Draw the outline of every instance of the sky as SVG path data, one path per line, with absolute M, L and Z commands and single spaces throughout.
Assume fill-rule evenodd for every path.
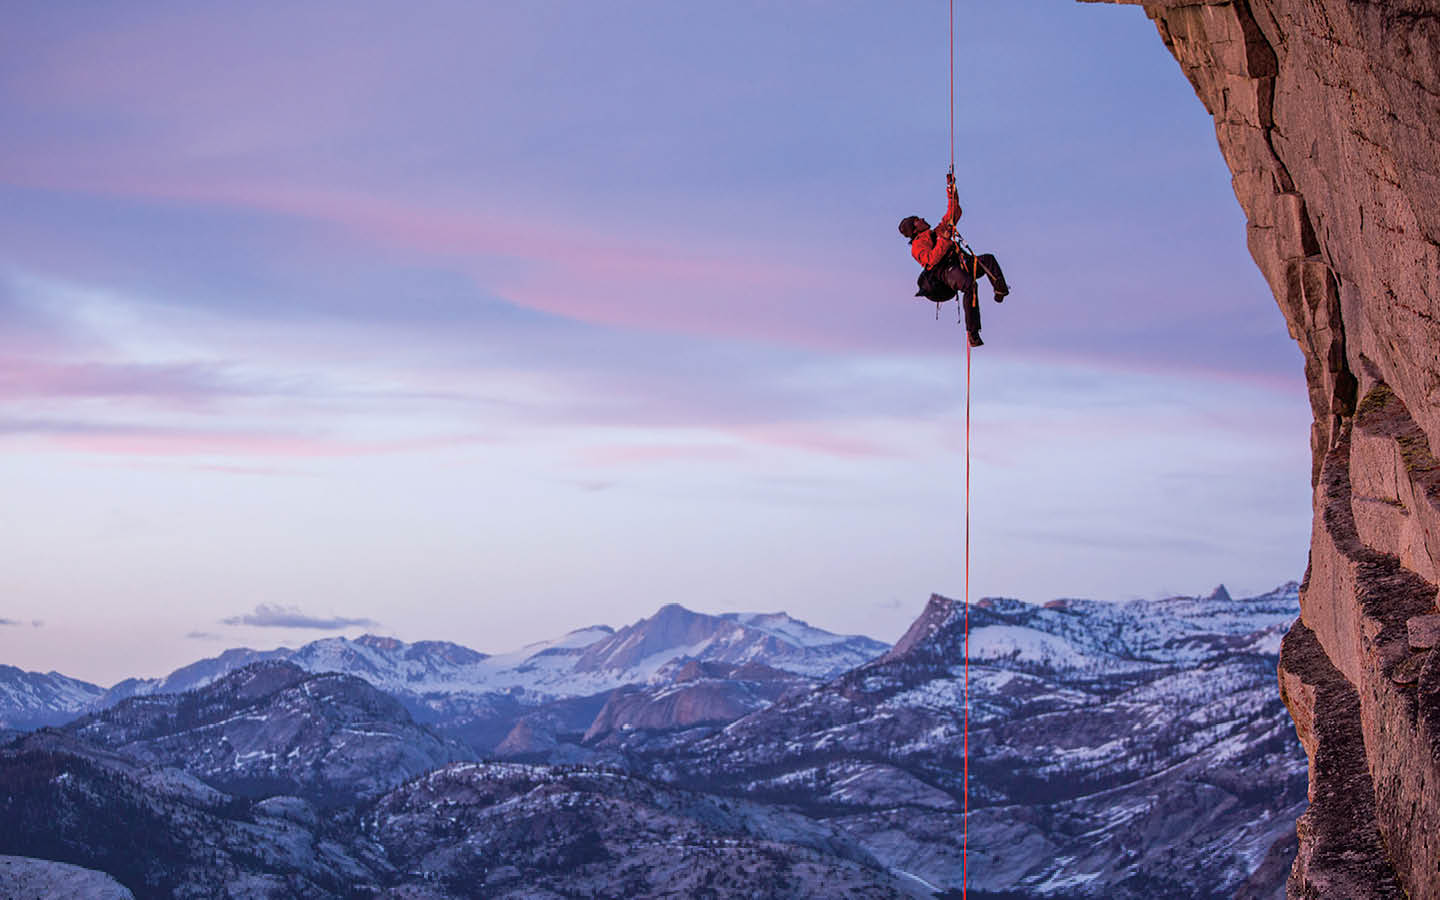
M 197 5 L 158 2 L 31 4 L 8 15 L 0 55 L 0 662 L 98 682 L 158 674 L 232 646 L 269 647 L 367 631 L 500 652 L 591 624 L 625 625 L 672 601 L 703 612 L 784 610 L 822 628 L 895 640 L 934 593 L 965 593 L 965 351 L 956 309 L 912 297 L 917 269 L 895 224 L 911 213 L 939 219 L 950 152 L 947 4 L 811 0 L 705 3 L 662 0 Z M 1303 574 L 1309 535 L 1309 421 L 1300 354 L 1245 247 L 1243 221 L 1207 115 L 1141 9 L 1043 0 L 1000 4 L 960 1 L 957 5 L 955 159 L 968 243 L 1001 259 L 1013 291 L 1002 306 L 982 291 L 985 345 L 972 355 L 971 596 L 1116 599 L 1208 592 L 1259 593 Z

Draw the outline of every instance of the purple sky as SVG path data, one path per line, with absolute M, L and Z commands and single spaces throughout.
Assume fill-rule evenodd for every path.
M 940 215 L 948 151 L 945 3 L 542 1 L 519 4 L 248 4 L 225 11 L 178 2 L 37 4 L 10 14 L 0 40 L 0 470 L 0 621 L 0 661 L 102 681 L 159 673 L 229 645 L 267 646 L 362 630 L 457 641 L 492 652 L 596 622 L 625 624 L 672 600 L 706 611 L 783 609 L 823 627 L 894 639 L 934 592 L 963 591 L 963 329 L 912 294 L 915 266 L 894 226 L 904 214 Z M 1208 118 L 1141 11 L 1130 7 L 962 3 L 957 65 L 962 232 L 1002 260 L 1015 290 L 1003 307 L 984 301 L 986 347 L 975 355 L 973 594 L 1114 598 L 1207 590 L 1219 581 L 1252 593 L 1302 574 L 1309 523 L 1307 420 L 1300 358 L 1254 265 Z

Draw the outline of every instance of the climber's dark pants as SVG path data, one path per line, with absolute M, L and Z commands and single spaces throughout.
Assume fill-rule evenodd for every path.
M 1002 271 L 994 255 L 986 253 L 973 257 L 964 255 L 944 268 L 941 275 L 946 284 L 957 292 L 964 311 L 967 332 L 978 335 L 981 325 L 978 298 L 978 286 L 972 274 L 972 268 L 978 262 L 978 272 L 989 279 L 997 296 L 1003 297 L 1009 290 Z

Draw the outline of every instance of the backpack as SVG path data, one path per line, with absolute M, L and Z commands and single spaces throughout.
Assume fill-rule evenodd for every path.
M 956 297 L 957 292 L 947 284 L 939 274 L 947 264 L 948 260 L 932 268 L 923 269 L 917 277 L 917 290 L 915 296 L 923 297 L 937 303 L 945 302 Z
M 969 267 L 964 264 L 969 257 L 954 248 L 932 267 L 923 269 L 917 278 L 917 290 L 915 296 L 925 298 L 937 303 L 945 302 L 957 297 L 957 292 L 942 275 L 948 268 L 960 266 L 967 275 Z

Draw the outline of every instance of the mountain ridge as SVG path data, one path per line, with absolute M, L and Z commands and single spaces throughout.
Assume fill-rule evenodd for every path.
M 964 605 L 934 594 L 898 648 L 824 681 L 749 662 L 678 658 L 657 670 L 655 681 L 532 708 L 510 729 L 505 748 L 529 762 L 446 761 L 457 747 L 410 716 L 405 704 L 354 675 L 308 672 L 288 660 L 261 660 L 190 693 L 136 697 L 59 729 L 36 732 L 0 748 L 0 827 L 0 853 L 43 857 L 106 871 L 143 896 L 162 888 L 206 896 L 235 883 L 262 895 L 344 896 L 347 888 L 428 897 L 459 894 L 511 897 L 620 884 L 635 898 L 705 894 L 721 898 L 755 897 L 756 877 L 774 881 L 773 897 L 931 898 L 958 889 L 966 765 L 970 770 L 971 887 L 976 897 L 1212 900 L 1243 888 L 1249 897 L 1276 897 L 1293 843 L 1293 817 L 1305 806 L 1305 761 L 1274 688 L 1276 658 L 1269 634 L 1285 627 L 1295 593 L 1287 587 L 1256 598 L 1197 597 L 1116 604 L 1072 600 L 1039 606 L 996 597 L 970 606 L 969 741 L 964 747 Z M 165 851 L 140 860 L 115 822 L 139 814 Z M 695 639 L 688 611 L 670 610 L 657 629 L 679 641 Z M 330 643 L 328 649 L 405 654 L 410 646 L 373 636 L 364 643 Z M 551 646 L 572 663 L 584 646 Z
M 47 673 L 27 672 L 14 666 L 0 664 L 0 730 L 9 729 L 24 731 L 46 726 L 60 724 L 82 713 L 104 695 L 104 689 L 96 685 L 52 671 Z
M 576 696 L 648 680 L 660 666 L 682 657 L 737 662 L 758 656 L 767 656 L 767 664 L 815 677 L 834 674 L 887 649 L 883 643 L 861 635 L 840 635 L 818 629 L 783 613 L 728 613 L 717 615 L 694 612 L 670 602 L 653 614 L 619 630 L 602 625 L 572 630 L 558 638 L 532 643 L 509 653 L 487 654 L 452 642 L 427 640 L 412 642 L 367 633 L 356 638 L 328 637 L 291 649 L 258 650 L 233 648 L 182 667 L 159 679 L 126 679 L 110 689 L 98 705 L 103 706 L 148 693 L 171 693 L 196 688 L 247 664 L 268 659 L 285 659 L 310 671 L 342 671 L 370 679 L 376 686 L 409 693 L 458 690 L 480 693 L 518 692 L 544 699 Z M 579 672 L 584 685 L 557 687 Z M 617 643 L 631 642 L 624 652 L 616 652 Z M 564 664 L 571 656 L 578 659 L 572 667 Z

